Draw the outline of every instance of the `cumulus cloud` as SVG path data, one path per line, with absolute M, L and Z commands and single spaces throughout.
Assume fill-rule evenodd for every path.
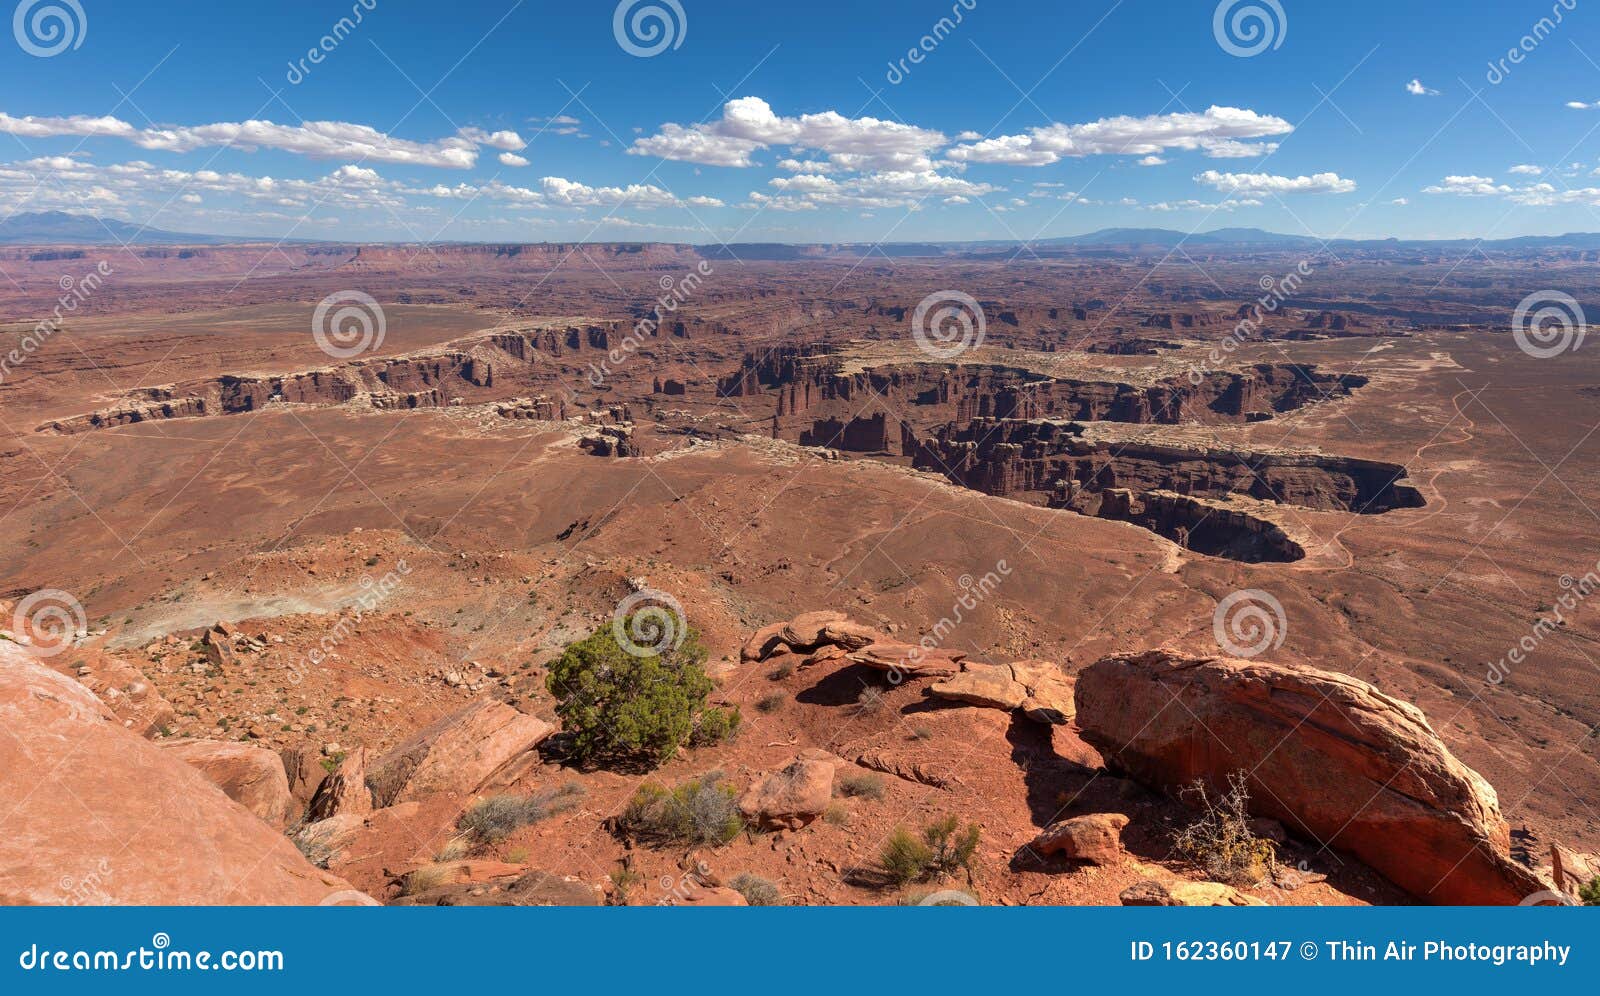
M 1001 188 L 939 173 L 930 169 L 921 171 L 884 171 L 841 180 L 817 174 L 802 174 L 791 177 L 777 177 L 769 184 L 785 195 L 818 206 L 864 208 L 914 207 L 930 197 L 959 197 L 968 199 L 998 192 Z
M 1405 89 L 1407 93 L 1416 96 L 1435 96 L 1440 94 L 1440 91 L 1430 88 L 1423 84 L 1419 78 L 1415 78 L 1405 85 Z
M 310 121 L 295 125 L 279 125 L 266 119 L 141 129 L 113 117 L 70 116 L 66 117 L 16 117 L 0 112 L 0 132 L 25 137 L 116 137 L 148 150 L 181 153 L 199 149 L 227 146 L 251 151 L 266 148 L 326 159 L 365 159 L 370 161 L 463 169 L 475 167 L 481 147 L 513 152 L 523 149 L 527 145 L 515 131 L 488 132 L 477 128 L 462 129 L 457 135 L 426 143 L 396 138 L 365 125 L 334 121 Z
M 1450 194 L 1462 196 L 1492 196 L 1510 193 L 1512 189 L 1508 186 L 1497 184 L 1493 178 L 1470 175 L 1452 175 L 1444 178 L 1441 183 L 1424 188 L 1424 194 Z
M 1302 193 L 1348 193 L 1356 190 L 1356 183 L 1331 172 L 1320 173 L 1310 176 L 1286 177 L 1262 173 L 1240 174 L 1209 170 L 1194 177 L 1196 182 L 1224 193 L 1253 197 Z
M 1538 176 L 1544 174 L 1544 169 L 1536 165 L 1524 164 L 1512 166 L 1509 170 L 1512 175 L 1519 175 Z
M 1283 119 L 1245 109 L 1214 106 L 1203 112 L 1186 112 L 1141 117 L 1117 116 L 1083 124 L 1055 124 L 1030 130 L 1027 134 L 1003 136 L 957 146 L 946 153 L 948 158 L 957 162 L 1041 166 L 1059 162 L 1062 158 L 1095 155 L 1157 156 L 1168 150 L 1201 151 L 1214 158 L 1233 158 L 1264 154 L 1277 148 L 1273 143 L 1250 143 L 1241 140 L 1287 135 L 1294 127 Z
M 1581 110 L 1600 109 L 1600 101 L 1595 102 L 1569 101 L 1564 105 L 1570 109 Z
M 844 169 L 922 170 L 931 168 L 930 153 L 949 142 L 941 132 L 869 117 L 849 119 L 833 111 L 790 117 L 777 115 L 766 101 L 754 96 L 735 99 L 724 105 L 721 120 L 687 127 L 673 123 L 664 124 L 657 134 L 635 140 L 628 153 L 716 166 L 749 167 L 756 165 L 751 155 L 772 145 L 825 152 L 831 163 Z
M 513 152 L 503 152 L 498 157 L 498 161 L 503 165 L 510 167 L 527 167 L 531 162 L 526 158 Z

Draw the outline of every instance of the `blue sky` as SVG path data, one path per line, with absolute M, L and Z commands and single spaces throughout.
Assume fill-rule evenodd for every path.
M 54 22 L 45 10 L 74 0 L 22 0 L 0 63 L 0 211 L 62 209 L 103 214 L 171 230 L 358 240 L 903 241 L 1053 237 L 1120 225 L 1202 230 L 1243 225 L 1327 237 L 1499 237 L 1600 229 L 1600 105 L 1600 84 L 1600 13 L 1578 0 L 1275 0 L 1223 0 L 1220 35 L 1213 0 L 866 0 L 796 4 L 675 0 L 624 0 L 624 14 L 665 10 L 671 44 L 649 55 L 647 40 L 617 31 L 612 0 L 455 0 L 293 0 L 272 4 L 83 0 Z

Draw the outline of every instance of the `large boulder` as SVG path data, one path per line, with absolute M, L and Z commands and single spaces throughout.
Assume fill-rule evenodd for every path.
M 1416 707 L 1389 697 L 1357 678 L 1306 667 L 1160 650 L 1105 658 L 1079 674 L 1076 687 L 1077 720 L 1084 739 L 1101 753 L 1110 767 L 1172 794 L 1196 780 L 1222 791 L 1231 772 L 1249 771 L 1251 812 L 1282 821 L 1293 831 L 1352 854 L 1425 902 L 1454 905 L 1512 905 L 1550 885 L 1509 857 L 1509 831 L 1491 786 L 1451 754 Z
M 197 769 L 221 789 L 229 797 L 275 828 L 283 829 L 291 822 L 299 807 L 291 795 L 286 772 L 279 754 L 267 748 L 236 742 L 200 740 L 158 741 L 160 748 Z
M 0 814 L 0 905 L 46 905 L 70 903 L 144 905 L 305 905 L 370 902 L 344 880 L 312 866 L 284 836 L 233 800 L 194 767 L 129 731 L 87 688 L 37 663 L 22 650 L 0 642 L 0 794 L 9 803 Z
M 1029 845 L 1043 855 L 1061 854 L 1070 859 L 1098 865 L 1115 865 L 1124 861 L 1126 856 L 1121 837 L 1122 830 L 1130 823 L 1129 817 L 1119 813 L 1102 813 L 1075 817 L 1052 824 Z
M 555 731 L 552 725 L 492 699 L 481 699 L 422 730 L 368 766 L 367 781 L 372 790 L 374 807 L 382 808 L 440 793 L 473 794 L 500 769 L 528 753 Z
M 325 820 L 338 815 L 363 814 L 373 811 L 372 794 L 366 783 L 366 752 L 364 748 L 358 748 L 340 759 L 332 771 L 325 775 L 308 805 L 306 817 L 308 822 Z
M 765 828 L 799 829 L 824 814 L 832 797 L 835 763 L 815 758 L 800 757 L 781 770 L 758 779 L 741 797 L 738 802 L 741 813 L 749 820 Z
M 1020 708 L 1028 696 L 1027 688 L 1016 680 L 1009 665 L 973 662 L 964 662 L 960 673 L 930 686 L 929 691 L 933 696 L 972 705 L 1010 711 Z

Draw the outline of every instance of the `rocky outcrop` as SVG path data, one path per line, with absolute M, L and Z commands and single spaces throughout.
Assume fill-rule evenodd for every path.
M 275 828 L 282 829 L 290 823 L 298 808 L 291 794 L 285 770 L 278 754 L 270 749 L 234 742 L 197 740 L 159 741 L 162 749 L 200 771 L 229 797 Z
M 1098 865 L 1114 865 L 1124 861 L 1126 856 L 1121 837 L 1122 830 L 1131 822 L 1128 816 L 1117 813 L 1104 813 L 1076 817 L 1054 823 L 1033 840 L 1030 847 L 1042 855 L 1060 854 L 1072 860 Z
M 351 814 L 363 815 L 373 810 L 372 794 L 366 783 L 366 749 L 356 749 L 340 760 L 331 772 L 326 774 L 309 803 L 306 816 L 308 822 L 325 820 L 335 816 Z
M 425 728 L 371 764 L 367 776 L 375 808 L 381 808 L 439 793 L 471 794 L 503 768 L 535 748 L 555 730 L 552 725 L 494 700 L 483 699 Z
M 555 875 L 542 871 L 528 871 L 509 881 L 502 879 L 483 882 L 455 882 L 439 885 L 397 898 L 391 904 L 398 906 L 516 906 L 571 907 L 600 906 L 603 897 L 598 890 L 576 878 Z
M 818 757 L 801 756 L 781 770 L 758 778 L 738 800 L 739 809 L 748 821 L 765 829 L 799 829 L 822 815 L 831 801 L 835 768 L 835 762 Z
M 938 698 L 1006 711 L 1021 710 L 1025 717 L 1046 724 L 1063 725 L 1071 721 L 1075 712 L 1073 704 L 1073 680 L 1063 674 L 1053 662 L 1031 660 L 1005 664 L 963 661 L 959 673 L 929 687 L 930 694 Z
M 229 798 L 204 775 L 174 755 L 128 731 L 85 687 L 42 666 L 11 646 L 0 643 L 0 727 L 11 735 L 0 737 L 0 797 L 23 803 L 0 824 L 0 904 L 303 905 L 370 902 L 342 879 L 312 866 L 281 833 Z
M 919 645 L 894 642 L 876 642 L 846 655 L 848 660 L 886 673 L 894 680 L 925 678 L 950 678 L 960 673 L 962 660 L 966 657 L 965 652 L 943 648 L 925 648 Z
M 1076 701 L 1082 737 L 1103 754 L 1109 767 L 1171 793 L 1197 780 L 1221 790 L 1231 772 L 1250 772 L 1251 812 L 1282 821 L 1291 831 L 1353 855 L 1422 900 L 1449 905 L 1513 905 L 1549 885 L 1509 857 L 1509 831 L 1492 787 L 1450 753 L 1420 711 L 1352 677 L 1298 665 L 1282 665 L 1161 650 L 1104 658 L 1078 675 Z

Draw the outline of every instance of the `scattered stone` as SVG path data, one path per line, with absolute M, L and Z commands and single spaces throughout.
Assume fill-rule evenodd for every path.
M 159 747 L 200 771 L 228 796 L 274 828 L 285 828 L 297 809 L 281 758 L 273 750 L 234 742 L 199 740 L 170 740 L 159 742 Z
M 739 808 L 746 818 L 766 829 L 800 829 L 824 813 L 831 801 L 835 767 L 833 763 L 813 758 L 798 758 L 782 770 L 757 779 L 738 801 Z
M 1127 858 L 1121 839 L 1121 832 L 1130 822 L 1129 817 L 1119 813 L 1104 813 L 1076 817 L 1055 823 L 1034 839 L 1030 847 L 1044 855 L 1061 854 L 1070 859 L 1097 865 L 1112 865 L 1121 863 Z

